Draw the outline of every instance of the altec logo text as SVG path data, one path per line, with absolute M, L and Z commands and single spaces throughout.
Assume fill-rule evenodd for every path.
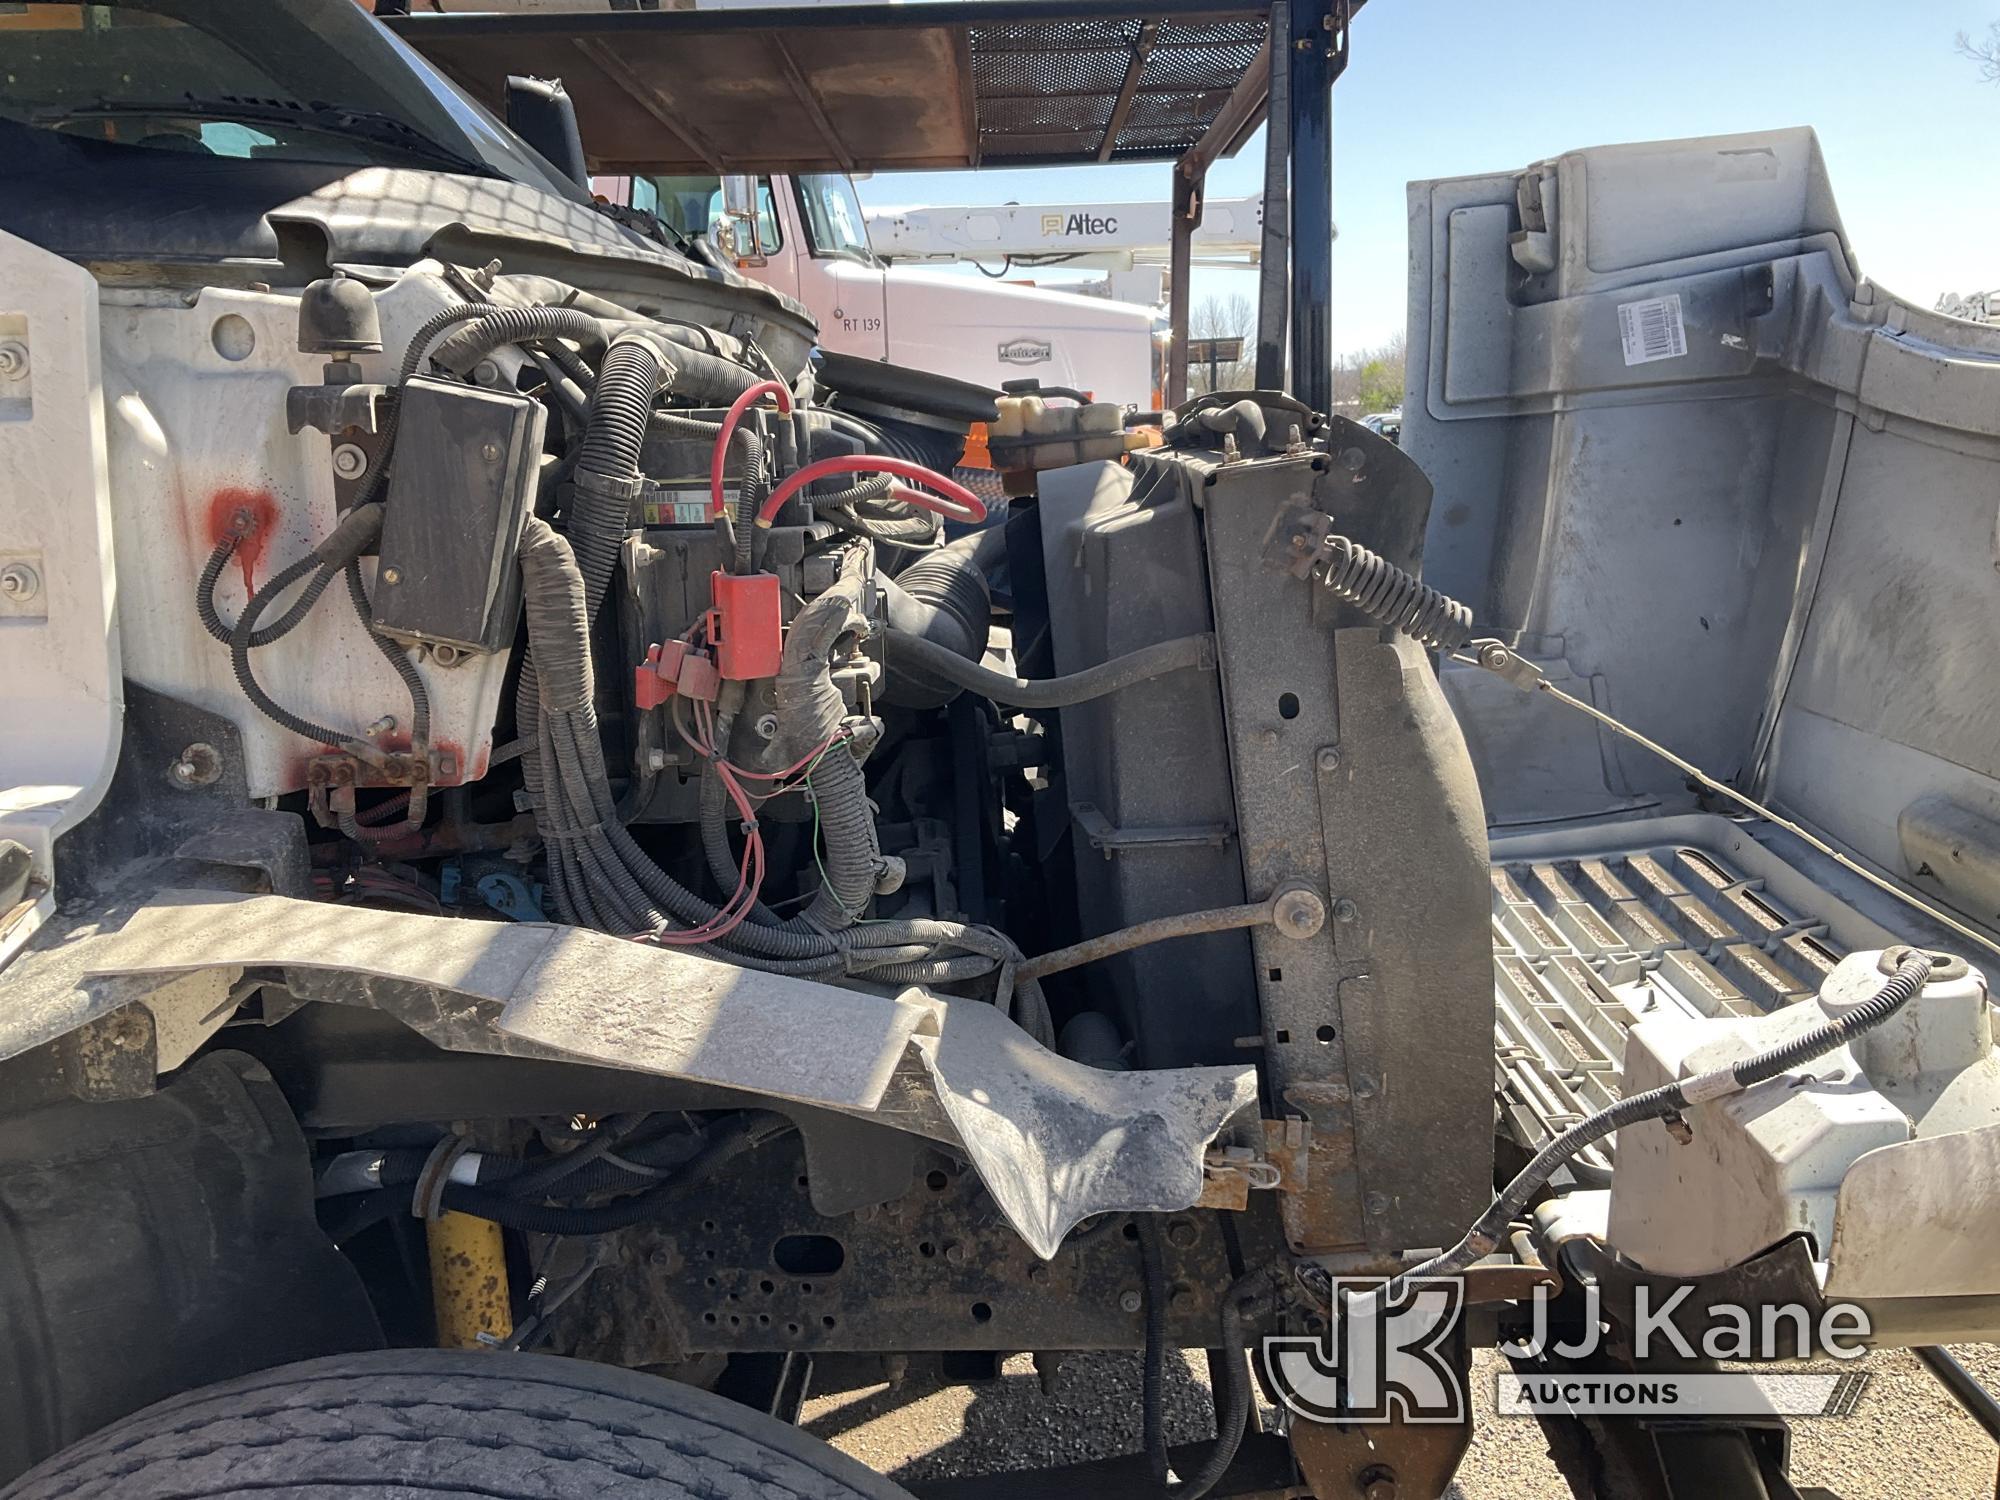
M 1066 216 L 1059 214 L 1044 214 L 1041 218 L 1041 231 L 1045 237 L 1116 234 L 1120 223 L 1116 216 L 1097 215 L 1086 212 L 1073 212 Z

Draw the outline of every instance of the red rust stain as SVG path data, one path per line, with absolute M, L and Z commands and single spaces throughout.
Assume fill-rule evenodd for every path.
M 255 571 L 261 562 L 277 520 L 277 502 L 270 491 L 236 487 L 225 487 L 216 491 L 209 501 L 207 531 L 210 546 L 214 547 L 232 535 L 238 538 L 235 558 L 241 570 L 246 594 L 255 593 Z

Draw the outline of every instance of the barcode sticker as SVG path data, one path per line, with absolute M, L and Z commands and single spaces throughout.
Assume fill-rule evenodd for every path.
M 1677 293 L 1666 296 L 1618 305 L 1618 313 L 1624 364 L 1630 366 L 1686 355 L 1687 349 L 1680 297 Z

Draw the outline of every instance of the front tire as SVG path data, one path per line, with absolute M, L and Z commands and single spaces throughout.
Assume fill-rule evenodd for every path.
M 438 1500 L 500 1496 L 513 1500 L 758 1500 L 766 1496 L 813 1500 L 910 1500 L 907 1492 L 797 1429 L 707 1392 L 620 1369 L 552 1357 L 477 1351 L 394 1350 L 306 1361 L 199 1390 L 143 1410 L 58 1453 L 0 1493 L 0 1500 Z

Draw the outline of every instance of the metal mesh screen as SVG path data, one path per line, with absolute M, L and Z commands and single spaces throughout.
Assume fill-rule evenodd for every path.
M 1143 15 L 1120 21 L 972 25 L 968 31 L 981 154 L 984 160 L 1088 159 L 1102 146 L 1141 39 Z M 1199 141 L 1263 45 L 1267 28 L 1262 17 L 1160 21 L 1135 84 L 1131 104 L 1109 149 L 1112 159 L 1176 156 Z

